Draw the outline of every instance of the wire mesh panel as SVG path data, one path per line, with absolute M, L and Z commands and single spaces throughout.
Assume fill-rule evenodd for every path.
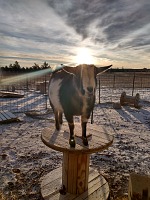
M 14 112 L 22 112 L 34 110 L 39 110 L 46 109 L 47 107 L 47 100 L 48 84 L 50 75 L 48 73 L 47 75 L 41 76 L 37 78 L 28 78 L 27 74 L 26 77 L 23 81 L 20 81 L 11 85 L 13 84 L 9 84 L 1 85 L 0 88 L 0 110 L 8 110 Z M 10 77 L 12 78 L 16 79 L 16 75 L 14 75 Z M 6 76 L 2 78 L 6 78 L 9 80 L 9 76 Z M 15 94 L 15 99 L 14 97 Z

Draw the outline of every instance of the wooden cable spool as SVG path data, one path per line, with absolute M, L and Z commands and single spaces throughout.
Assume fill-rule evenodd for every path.
M 128 105 L 132 105 L 136 108 L 139 108 L 139 104 L 140 96 L 138 92 L 135 96 L 132 96 L 126 95 L 126 92 L 123 92 L 121 95 L 120 99 L 120 103 L 122 106 L 127 104 Z
M 104 177 L 92 168 L 89 168 L 89 158 L 90 154 L 98 152 L 108 148 L 112 144 L 113 140 L 113 136 L 108 134 L 108 131 L 104 127 L 100 127 L 95 125 L 87 124 L 87 132 L 89 135 L 88 140 L 89 144 L 88 146 L 84 146 L 80 137 L 79 133 L 81 133 L 81 124 L 75 124 L 75 132 L 76 148 L 70 148 L 69 141 L 69 129 L 67 124 L 63 125 L 60 131 L 56 131 L 53 124 L 51 124 L 51 127 L 44 129 L 42 133 L 41 138 L 45 145 L 55 150 L 63 152 L 63 161 L 61 169 L 57 169 L 49 173 L 49 174 L 42 178 L 41 185 L 41 192 L 44 199 L 51 199 L 49 200 L 58 199 L 70 199 L 68 200 L 77 199 L 85 199 L 90 197 L 95 200 L 98 197 L 104 197 L 102 199 L 107 199 L 109 195 L 109 187 L 107 182 Z M 54 179 L 55 173 L 57 176 L 55 181 Z M 63 189 L 59 190 L 61 184 Z M 55 189 L 51 186 L 55 184 Z M 67 195 L 61 195 L 65 193 Z

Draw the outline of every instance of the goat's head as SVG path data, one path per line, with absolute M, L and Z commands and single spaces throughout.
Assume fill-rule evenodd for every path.
M 93 65 L 79 65 L 78 68 L 79 68 L 80 76 L 80 82 L 81 86 L 79 87 L 82 87 L 82 93 L 89 96 L 94 95 L 96 86 L 96 73 L 95 66 Z
M 101 67 L 99 68 L 94 65 L 81 64 L 83 65 L 78 65 L 78 66 L 73 68 L 69 67 L 64 67 L 65 70 L 69 72 L 74 74 L 77 79 L 77 84 L 83 95 L 85 95 L 90 96 L 95 94 L 96 84 L 96 75 L 102 73 L 111 67 L 112 65 L 104 67 Z

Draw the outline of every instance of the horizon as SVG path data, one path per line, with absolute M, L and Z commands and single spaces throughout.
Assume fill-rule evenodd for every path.
M 46 61 L 50 66 L 54 67 L 63 63 L 67 65 L 75 65 L 87 62 L 86 64 L 93 63 L 97 66 L 104 66 L 112 64 L 112 68 L 137 69 L 150 68 L 150 3 L 148 0 L 138 1 L 136 0 L 123 2 L 123 0 L 109 1 L 110 0 L 100 1 L 95 0 L 90 2 L 85 0 L 81 1 L 61 0 L 56 1 L 52 0 L 26 0 L 22 1 L 14 0 L 0 0 L 0 7 L 0 67 L 4 67 L 14 63 L 17 59 L 21 67 L 32 67 L 36 62 L 40 66 Z

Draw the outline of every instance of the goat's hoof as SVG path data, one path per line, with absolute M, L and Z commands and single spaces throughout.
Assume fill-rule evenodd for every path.
M 57 131 L 60 131 L 60 127 L 58 126 L 55 127 Z
M 59 193 L 63 195 L 66 195 L 66 189 L 64 185 L 61 185 L 63 186 L 59 189 Z
M 69 139 L 69 141 L 70 147 L 75 148 L 76 143 L 75 145 L 75 139 L 73 138 L 74 139 Z
M 83 140 L 83 144 L 86 146 L 88 146 L 88 142 L 87 138 L 84 137 Z

